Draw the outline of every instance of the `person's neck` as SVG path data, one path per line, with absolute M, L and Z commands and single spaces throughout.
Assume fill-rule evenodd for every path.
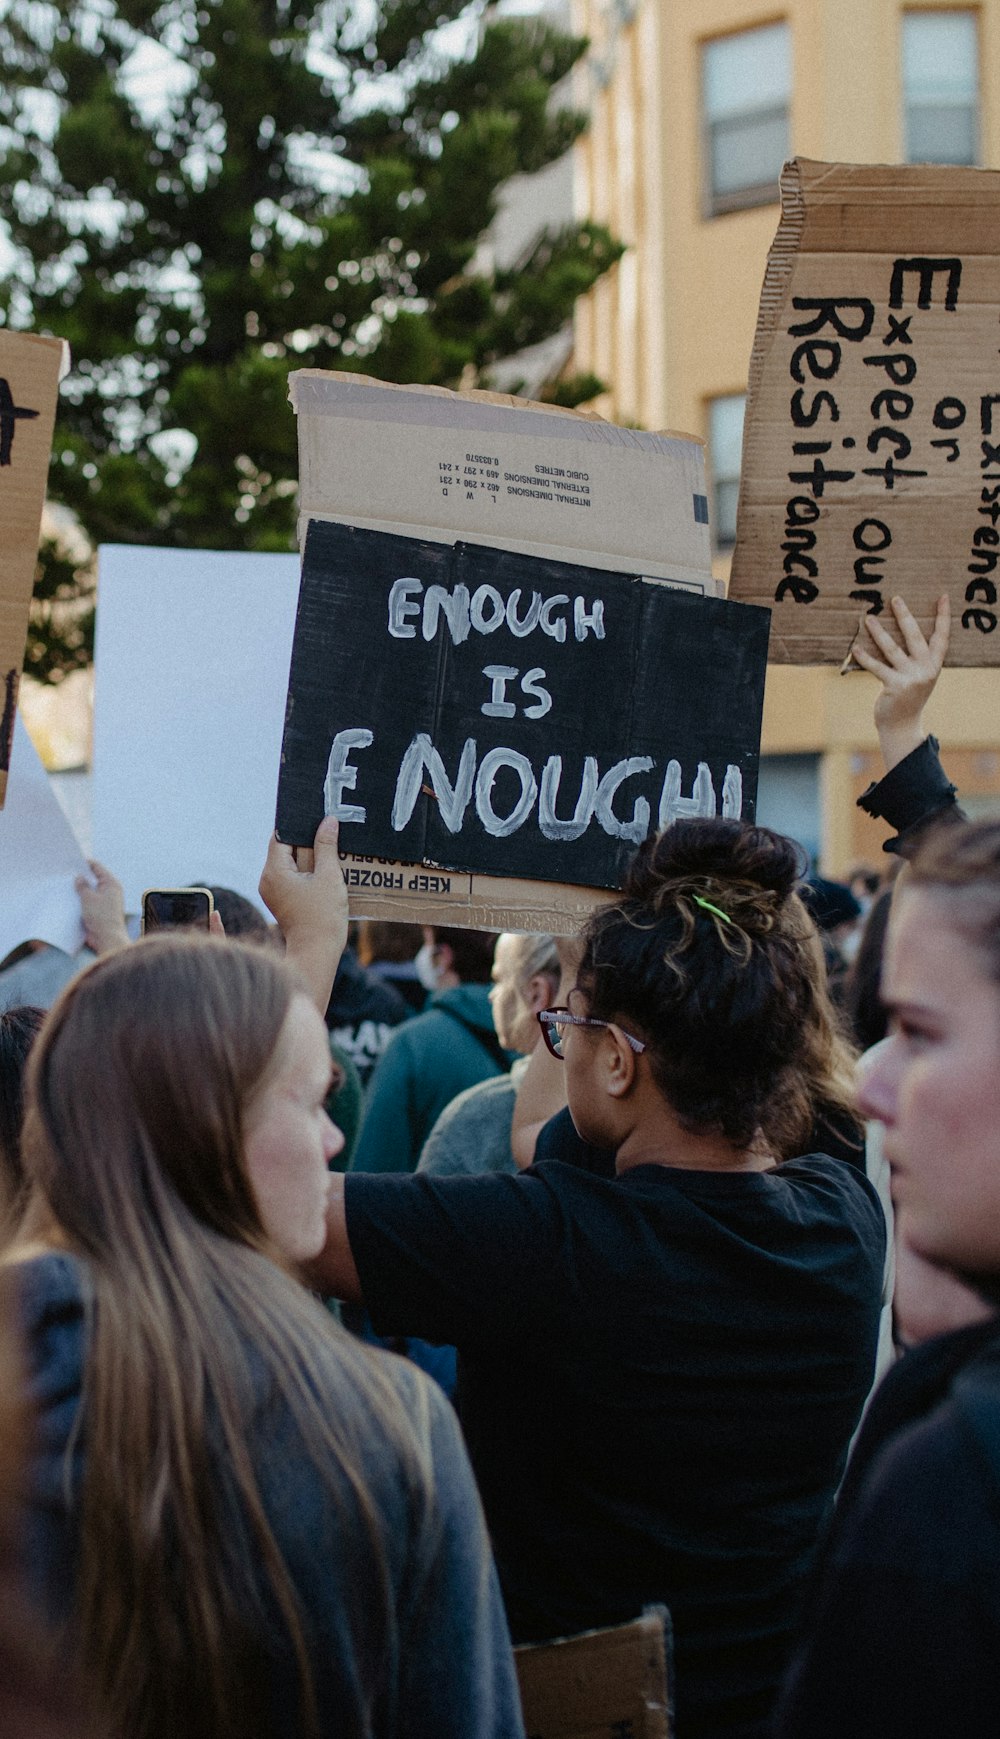
M 774 1168 L 774 1156 L 764 1150 L 762 1143 L 754 1142 L 748 1149 L 737 1149 L 722 1136 L 693 1133 L 682 1128 L 676 1118 L 671 1115 L 630 1132 L 617 1150 L 616 1171 L 619 1175 L 638 1166 L 653 1165 L 674 1169 L 711 1172 L 757 1172 Z

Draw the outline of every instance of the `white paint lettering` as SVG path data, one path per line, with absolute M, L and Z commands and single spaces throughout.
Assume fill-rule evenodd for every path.
M 471 600 L 471 623 L 478 631 L 487 634 L 497 630 L 505 622 L 506 611 L 502 597 L 495 587 L 488 585 L 478 587 Z M 492 614 L 487 614 L 488 608 Z
M 484 757 L 476 780 L 476 811 L 486 832 L 495 838 L 506 838 L 513 834 L 528 817 L 536 799 L 538 788 L 531 764 L 524 755 L 510 749 L 494 748 Z M 509 816 L 498 817 L 493 806 L 493 786 L 502 767 L 509 767 L 517 774 L 521 787 L 519 798 Z
M 598 787 L 598 764 L 595 757 L 587 756 L 584 760 L 580 791 L 572 819 L 564 820 L 556 816 L 555 809 L 563 767 L 562 756 L 554 755 L 548 758 L 543 769 L 540 786 L 538 814 L 540 830 L 544 838 L 553 841 L 562 840 L 575 841 L 585 832 L 593 816 Z
M 419 615 L 420 604 L 409 599 L 418 599 L 423 591 L 422 581 L 404 577 L 396 580 L 390 590 L 388 605 L 388 632 L 395 638 L 415 638 L 417 629 L 407 621 L 407 617 Z
M 631 757 L 616 763 L 603 777 L 598 786 L 595 802 L 595 814 L 601 826 L 609 835 L 639 844 L 647 837 L 650 825 L 650 806 L 646 797 L 639 797 L 635 802 L 631 818 L 626 821 L 621 820 L 614 811 L 613 802 L 618 789 L 628 778 L 650 771 L 654 764 L 650 757 Z
M 355 790 L 358 770 L 348 762 L 350 750 L 368 748 L 374 740 L 373 731 L 363 728 L 352 728 L 337 733 L 332 744 L 324 787 L 324 811 L 342 822 L 362 823 L 367 819 L 365 806 L 343 803 L 342 798 L 344 790 Z
M 709 767 L 703 762 L 699 763 L 691 798 L 681 796 L 681 768 L 679 762 L 672 758 L 668 764 L 662 789 L 659 810 L 659 825 L 660 831 L 679 818 L 710 818 L 716 815 L 716 795 Z
M 591 611 L 587 611 L 584 598 L 578 596 L 574 602 L 574 631 L 576 642 L 584 641 L 589 630 L 599 639 L 605 639 L 604 612 L 604 603 L 602 599 L 595 599 Z
M 557 606 L 568 605 L 570 600 L 567 594 L 555 594 L 544 602 L 540 614 L 540 625 L 543 631 L 558 642 L 565 642 L 567 631 L 565 618 L 560 618 L 553 622 L 552 613 Z
M 439 614 L 444 614 L 454 644 L 462 644 L 468 636 L 470 628 L 470 598 L 468 588 L 464 583 L 459 583 L 450 594 L 441 586 L 433 583 L 427 590 L 423 608 L 422 634 L 425 641 L 431 641 L 438 630 Z
M 545 669 L 536 667 L 526 672 L 521 680 L 521 688 L 524 695 L 535 697 L 537 704 L 523 708 L 526 717 L 536 719 L 545 716 L 552 708 L 552 699 L 549 691 L 539 685 L 546 675 Z
M 467 739 L 464 744 L 454 785 L 450 782 L 439 753 L 426 733 L 418 733 L 407 749 L 399 769 L 391 816 L 391 825 L 394 831 L 401 832 L 411 819 L 422 785 L 425 768 L 430 777 L 434 795 L 439 805 L 443 821 L 451 833 L 459 833 L 471 797 L 477 757 L 476 739 Z
M 491 700 L 483 704 L 481 711 L 486 717 L 510 718 L 515 716 L 516 710 L 514 703 L 506 699 L 506 684 L 517 677 L 518 671 L 514 666 L 491 665 L 483 668 L 483 674 L 492 684 Z

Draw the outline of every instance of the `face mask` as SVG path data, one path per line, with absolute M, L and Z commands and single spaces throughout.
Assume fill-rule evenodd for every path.
M 432 943 L 425 943 L 418 952 L 413 962 L 417 977 L 423 988 L 429 992 L 435 991 L 438 987 L 438 973 L 434 963 L 436 951 L 436 945 Z

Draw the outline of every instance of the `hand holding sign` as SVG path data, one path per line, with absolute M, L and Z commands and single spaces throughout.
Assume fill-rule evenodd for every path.
M 259 893 L 279 925 L 285 941 L 286 959 L 298 971 L 321 1013 L 325 1014 L 337 969 L 347 938 L 347 895 L 338 854 L 339 824 L 328 816 L 318 825 L 313 848 L 296 850 L 272 836 L 259 885 Z
M 950 636 L 951 614 L 947 594 L 938 599 L 934 629 L 928 641 L 902 597 L 894 597 L 890 604 L 903 644 L 899 645 L 874 614 L 865 616 L 850 657 L 863 669 L 879 677 L 882 687 L 875 704 L 875 721 L 887 772 L 893 768 L 923 741 L 922 711 L 934 688 L 946 655 Z

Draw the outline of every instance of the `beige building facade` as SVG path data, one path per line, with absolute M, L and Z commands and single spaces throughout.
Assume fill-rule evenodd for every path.
M 1000 0 L 916 7 L 889 0 L 575 0 L 574 25 L 590 41 L 577 98 L 591 114 L 590 131 L 576 152 L 578 210 L 608 224 L 629 246 L 624 258 L 578 310 L 575 367 L 595 371 L 610 387 L 596 408 L 616 421 L 692 432 L 706 440 L 718 574 L 726 574 L 735 524 L 743 398 L 766 257 L 778 221 L 777 174 L 787 156 L 862 162 L 935 161 L 1000 166 Z M 871 715 L 876 684 L 866 675 L 774 666 L 769 673 L 762 746 L 760 817 L 802 838 L 827 874 L 842 875 L 857 861 L 878 861 L 883 834 L 854 804 L 879 767 Z M 927 714 L 952 777 L 973 813 L 1000 812 L 1000 672 L 945 671 Z

